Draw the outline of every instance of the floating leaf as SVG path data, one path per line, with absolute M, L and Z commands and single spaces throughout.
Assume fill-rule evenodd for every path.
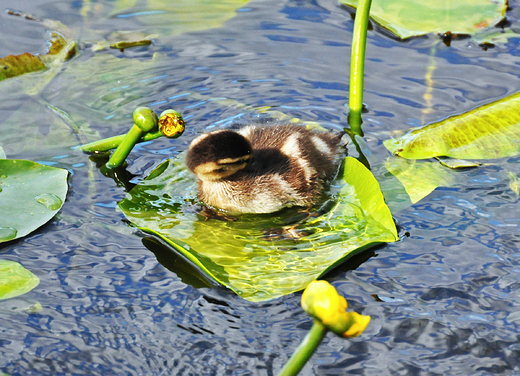
M 108 45 L 113 49 L 118 49 L 122 50 L 135 47 L 144 46 L 150 45 L 153 41 L 144 39 L 143 40 L 135 41 L 121 41 Z
M 51 35 L 51 39 L 49 43 L 48 55 L 58 55 L 63 49 L 67 47 L 68 43 L 65 39 L 60 33 L 56 32 L 52 32 Z
M 434 190 L 439 187 L 449 187 L 455 183 L 455 177 L 448 169 L 444 168 L 437 163 L 427 161 L 423 162 L 398 158 L 388 158 L 385 164 L 386 169 L 399 180 L 409 197 L 412 204 L 414 204 L 428 195 Z M 386 195 L 386 191 L 384 189 L 386 200 L 393 199 Z M 392 208 L 393 203 L 388 203 Z
M 498 28 L 493 29 L 487 29 L 472 35 L 472 41 L 480 45 L 491 45 L 501 43 L 507 43 L 511 39 L 520 38 L 520 34 L 515 33 L 514 31 L 509 28 L 504 29 Z
M 448 32 L 455 34 L 473 34 L 477 31 L 496 24 L 504 17 L 507 6 L 506 0 L 439 0 L 435 1 L 427 0 L 373 0 L 370 12 L 371 18 L 380 25 L 402 39 L 431 33 L 444 34 Z M 344 4 L 355 8 L 358 2 L 357 0 L 339 0 Z
M 184 33 L 220 27 L 228 20 L 236 15 L 235 10 L 245 5 L 249 0 L 226 0 L 222 1 L 206 0 L 177 0 L 173 3 L 169 0 L 146 0 L 142 2 L 137 2 L 134 0 L 116 0 L 114 7 L 115 15 L 112 17 L 121 18 L 134 18 L 136 21 L 149 26 L 148 31 L 159 34 L 161 36 L 169 36 L 178 35 Z
M 47 55 L 43 56 L 36 56 L 29 53 L 25 53 L 17 56 L 11 55 L 4 58 L 0 59 L 0 81 L 27 73 L 36 72 L 48 69 L 48 64 L 57 59 L 64 61 L 68 60 L 75 54 L 76 48 L 75 42 L 69 44 L 60 34 L 53 32 L 51 37 L 49 50 Z
M 2 159 L 0 165 L 0 243 L 12 240 L 26 235 L 49 221 L 59 210 L 64 202 L 68 188 L 67 179 L 68 174 L 66 170 L 48 166 L 25 160 L 14 160 Z
M 413 159 L 423 159 L 441 156 L 463 159 L 491 159 L 517 155 L 520 151 L 520 92 L 501 100 L 479 107 L 473 110 L 418 129 L 413 130 L 396 140 L 388 140 L 383 143 L 396 156 Z
M 0 300 L 11 298 L 24 294 L 30 291 L 39 284 L 39 278 L 35 275 L 26 269 L 20 264 L 14 261 L 0 260 Z
M 298 217 L 298 208 L 288 209 L 279 213 L 266 215 L 243 215 L 235 222 L 212 220 L 204 221 L 196 215 L 196 183 L 192 175 L 178 159 L 164 162 L 146 179 L 133 188 L 119 206 L 127 218 L 143 231 L 159 236 L 199 267 L 211 278 L 228 287 L 247 300 L 260 301 L 271 299 L 300 290 L 338 263 L 372 244 L 397 240 L 395 225 L 390 212 L 384 201 L 377 182 L 371 173 L 358 161 L 349 157 L 345 163 L 344 182 L 332 188 L 334 199 L 333 209 L 326 214 L 303 223 L 293 230 L 302 236 L 296 239 L 267 240 L 267 236 L 273 234 Z
M 9 78 L 24 74 L 26 73 L 35 72 L 47 69 L 47 67 L 39 56 L 35 56 L 29 53 L 25 53 L 17 56 L 11 55 L 4 58 L 0 59 L 0 81 Z

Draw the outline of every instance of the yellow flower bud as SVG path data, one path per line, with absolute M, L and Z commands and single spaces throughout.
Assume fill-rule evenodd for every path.
M 330 330 L 339 335 L 346 337 L 352 337 L 357 336 L 365 330 L 370 320 L 370 316 L 361 315 L 354 312 L 346 312 L 347 304 L 345 298 L 339 295 L 334 287 L 325 281 L 313 281 L 307 287 L 302 296 L 302 308 L 310 315 L 321 322 Z
M 367 327 L 371 319 L 371 317 L 367 315 L 361 315 L 355 312 L 349 312 L 350 318 L 351 324 L 350 328 L 341 334 L 344 337 L 356 337 L 360 335 Z
M 171 138 L 175 138 L 180 137 L 183 133 L 185 129 L 185 122 L 180 113 L 174 110 L 169 109 L 162 112 L 160 116 L 158 121 L 159 125 L 159 129 L 166 137 Z

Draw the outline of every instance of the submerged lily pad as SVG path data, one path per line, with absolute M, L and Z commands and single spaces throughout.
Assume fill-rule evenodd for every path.
M 346 258 L 375 243 L 397 241 L 397 233 L 391 214 L 385 203 L 377 182 L 371 173 L 356 159 L 347 157 L 343 177 L 331 190 L 333 198 L 327 203 L 334 207 L 325 214 L 302 223 L 296 230 L 302 237 L 298 239 L 266 240 L 266 234 L 272 234 L 299 216 L 296 208 L 269 215 L 243 215 L 235 222 L 200 219 L 196 213 L 196 182 L 181 160 L 170 160 L 163 163 L 146 179 L 133 188 L 119 204 L 125 216 L 136 226 L 145 232 L 157 235 L 176 249 L 216 281 L 228 287 L 244 298 L 251 301 L 265 301 L 303 289 L 309 283 Z
M 0 260 L 0 300 L 11 298 L 24 294 L 30 291 L 39 284 L 39 278 L 35 275 L 26 269 L 20 264 L 14 261 Z
M 370 12 L 371 18 L 380 25 L 402 39 L 431 33 L 444 34 L 448 32 L 455 34 L 472 34 L 484 28 L 495 25 L 504 17 L 507 6 L 506 0 L 438 0 L 434 1 L 428 0 L 373 0 Z M 355 8 L 359 0 L 339 0 L 344 4 Z
M 236 15 L 236 10 L 246 4 L 250 0 L 226 0 L 222 1 L 206 0 L 177 0 L 173 2 L 170 0 L 146 0 L 142 1 L 132 0 L 116 0 L 114 6 L 114 17 L 129 18 L 133 18 L 142 24 L 149 25 L 149 31 L 159 34 L 161 36 L 169 36 L 178 35 L 184 33 L 220 27 L 228 20 Z
M 1 159 L 0 164 L 0 243 L 12 240 L 26 235 L 49 221 L 60 209 L 64 202 L 68 188 L 67 180 L 68 172 L 63 169 L 48 166 L 25 160 L 15 160 Z
M 463 114 L 446 119 L 440 122 L 434 123 L 419 129 L 414 129 L 396 140 L 387 140 L 384 144 L 394 155 L 411 159 L 423 159 L 441 156 L 462 159 L 491 159 L 517 155 L 520 151 L 520 92 L 501 100 L 482 106 Z

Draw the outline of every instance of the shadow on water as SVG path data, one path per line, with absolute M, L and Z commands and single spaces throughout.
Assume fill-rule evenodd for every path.
M 158 262 L 160 262 L 163 266 L 177 275 L 183 283 L 190 285 L 195 288 L 212 288 L 216 286 L 214 282 L 207 277 L 207 276 L 188 260 L 159 239 L 151 237 L 144 237 L 142 240 L 144 246 L 150 250 L 156 257 Z

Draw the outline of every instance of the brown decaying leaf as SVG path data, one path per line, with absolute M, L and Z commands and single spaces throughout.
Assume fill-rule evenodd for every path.
M 35 56 L 29 53 L 25 53 L 17 56 L 11 55 L 4 58 L 0 59 L 0 81 L 9 78 L 27 73 L 39 71 L 47 69 L 47 66 L 44 64 L 39 56 Z

